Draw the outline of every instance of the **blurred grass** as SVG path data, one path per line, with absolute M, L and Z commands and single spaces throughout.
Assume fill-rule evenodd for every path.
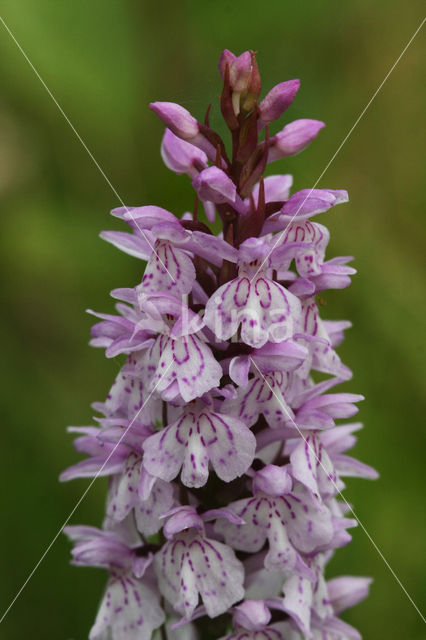
M 297 3 L 273 0 L 268 3 L 188 0 L 177 3 L 127 0 L 54 0 L 3 0 L 1 14 L 124 200 L 128 204 L 156 203 L 178 213 L 193 207 L 189 180 L 173 176 L 162 166 L 158 151 L 163 128 L 146 106 L 153 99 L 180 101 L 199 117 L 220 92 L 216 62 L 221 49 L 257 49 L 265 90 L 282 80 L 300 76 L 303 86 L 287 117 L 315 117 L 328 123 L 316 142 L 299 157 L 275 164 L 272 172 L 294 172 L 296 189 L 312 185 L 422 19 L 421 1 L 340 2 L 332 0 Z M 2 343 L 3 439 L 0 479 L 3 488 L 1 609 L 6 607 L 89 483 L 58 484 L 60 470 L 77 460 L 64 426 L 90 422 L 90 402 L 104 397 L 118 364 L 104 360 L 102 353 L 86 347 L 90 322 L 83 309 L 112 310 L 108 290 L 136 283 L 142 266 L 96 238 L 99 230 L 117 225 L 106 213 L 118 202 L 4 29 L 0 28 L 0 197 L 1 201 Z M 355 453 L 381 471 L 379 482 L 350 481 L 347 494 L 357 514 L 420 608 L 425 597 L 424 554 L 425 347 L 424 336 L 424 141 L 421 137 L 425 110 L 424 37 L 421 32 L 319 185 L 350 190 L 351 202 L 322 217 L 332 233 L 329 255 L 355 254 L 358 273 L 349 291 L 327 293 L 323 317 L 351 319 L 354 325 L 340 351 L 356 375 L 348 387 L 367 396 L 359 415 L 366 425 Z M 69 568 L 69 546 L 61 535 L 0 628 L 0 639 L 86 639 L 105 578 L 100 571 Z M 330 571 L 374 576 L 371 598 L 348 613 L 345 619 L 361 629 L 365 638 L 404 638 L 418 640 L 424 636 L 421 620 L 360 527 L 351 545 L 337 553 Z M 73 522 L 100 523 L 106 486 L 102 480 L 93 487 L 73 518 Z

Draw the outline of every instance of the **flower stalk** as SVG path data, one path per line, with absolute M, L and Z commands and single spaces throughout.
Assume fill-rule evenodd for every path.
M 91 345 L 105 349 L 107 357 L 127 356 L 104 402 L 95 403 L 97 426 L 69 428 L 78 435 L 74 446 L 88 457 L 62 473 L 62 478 L 109 476 L 106 516 L 102 528 L 69 525 L 65 531 L 73 542 L 72 563 L 99 567 L 109 571 L 106 590 L 90 635 L 90 640 L 206 640 L 238 640 L 322 638 L 344 640 L 360 638 L 358 632 L 339 618 L 340 612 L 368 595 L 369 578 L 348 577 L 325 580 L 325 570 L 334 550 L 349 543 L 355 521 L 347 517 L 346 503 L 340 500 L 346 476 L 376 478 L 375 470 L 345 454 L 354 445 L 359 423 L 339 423 L 356 415 L 360 395 L 333 391 L 352 375 L 335 351 L 349 322 L 322 320 L 317 303 L 324 290 L 346 288 L 355 272 L 346 256 L 325 260 L 329 231 L 313 217 L 348 199 L 345 190 L 306 189 L 291 194 L 291 175 L 264 175 L 270 162 L 301 152 L 325 125 L 320 121 L 304 119 L 288 123 L 272 137 L 268 126 L 284 114 L 299 90 L 298 79 L 279 83 L 261 100 L 261 80 L 254 51 L 236 56 L 225 49 L 218 64 L 223 83 L 219 106 L 233 144 L 229 155 L 224 141 L 209 125 L 209 108 L 202 124 L 181 105 L 158 101 L 150 106 L 166 125 L 160 153 L 168 169 L 189 176 L 195 192 L 195 210 L 180 217 L 158 206 L 120 207 L 111 213 L 131 227 L 129 232 L 105 231 L 100 236 L 123 251 L 147 263 L 137 286 L 112 290 L 117 315 L 93 313 L 99 320 L 92 329 Z M 211 225 L 221 220 L 222 231 L 216 235 Z

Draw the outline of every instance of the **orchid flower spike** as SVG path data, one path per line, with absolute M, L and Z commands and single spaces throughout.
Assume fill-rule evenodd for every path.
M 284 640 L 360 638 L 358 632 L 339 618 L 340 612 L 367 596 L 370 580 L 360 577 L 326 578 L 327 564 L 337 549 L 352 540 L 348 530 L 356 525 L 339 499 L 346 476 L 377 478 L 376 470 L 346 454 L 355 443 L 359 423 L 340 424 L 355 415 L 361 395 L 333 389 L 353 375 L 337 353 L 349 321 L 324 319 L 318 305 L 318 292 L 347 287 L 354 272 L 349 257 L 326 257 L 330 234 L 325 225 L 312 218 L 349 199 L 343 189 L 304 189 L 292 193 L 291 174 L 263 176 L 267 163 L 299 153 L 311 143 L 325 124 L 311 118 L 285 123 L 280 132 L 271 137 L 267 125 L 283 116 L 299 91 L 299 80 L 281 81 L 261 99 L 261 80 L 254 51 L 237 55 L 226 49 L 218 62 L 223 85 L 219 106 L 232 142 L 232 149 L 208 123 L 174 102 L 153 102 L 150 107 L 166 126 L 160 156 L 173 173 L 186 175 L 194 191 L 194 201 L 182 215 L 154 205 L 116 208 L 111 214 L 129 226 L 128 231 L 104 231 L 101 236 L 120 250 L 146 263 L 133 286 L 113 289 L 114 313 L 89 312 L 98 318 L 91 332 L 91 345 L 105 349 L 106 358 L 121 357 L 120 370 L 104 401 L 94 403 L 96 425 L 69 428 L 76 435 L 75 448 L 86 457 L 63 472 L 60 480 L 104 476 L 109 479 L 104 526 L 69 526 L 64 530 L 73 544 L 72 564 L 103 568 L 108 576 L 104 595 L 89 636 L 90 640 L 202 640 L 214 634 L 217 640 Z M 220 232 L 210 223 L 220 221 Z

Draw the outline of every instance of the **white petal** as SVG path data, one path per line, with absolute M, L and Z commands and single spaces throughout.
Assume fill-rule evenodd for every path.
M 134 578 L 127 575 L 121 576 L 112 576 L 109 581 L 95 623 L 90 632 L 89 640 L 104 640 L 106 631 L 109 627 L 111 640 L 150 640 L 153 630 L 160 626 L 164 621 L 164 613 L 159 605 L 158 598 L 146 585 Z
M 195 335 L 189 335 L 174 339 L 161 336 L 157 339 L 155 344 L 159 346 L 159 357 L 155 358 L 155 354 L 158 350 L 155 345 L 150 351 L 150 358 L 152 363 L 157 365 L 153 378 L 152 385 L 164 398 L 169 388 L 173 388 L 172 396 L 176 397 L 179 393 L 185 401 L 189 402 L 195 398 L 201 396 L 214 387 L 219 386 L 222 375 L 222 369 L 220 365 L 215 359 L 209 347 Z M 169 394 L 167 399 L 172 399 Z
M 155 245 L 155 253 L 152 253 L 151 257 L 146 267 L 140 288 L 140 292 L 156 292 L 161 291 L 171 293 L 178 296 L 186 294 L 190 292 L 196 277 L 194 265 L 189 255 L 184 251 L 175 246 L 171 243 L 166 241 L 157 241 Z
M 126 461 L 122 474 L 118 476 L 114 477 L 112 485 L 109 493 L 108 500 L 107 515 L 117 521 L 123 520 L 129 512 L 138 502 L 138 486 L 140 474 L 141 461 L 141 457 L 135 453 L 131 453 Z
M 157 479 L 152 489 L 149 497 L 143 501 L 139 499 L 138 503 L 135 507 L 135 516 L 138 530 L 145 536 L 150 536 L 158 532 L 164 523 L 160 517 L 171 509 L 174 503 L 173 485 L 164 481 Z

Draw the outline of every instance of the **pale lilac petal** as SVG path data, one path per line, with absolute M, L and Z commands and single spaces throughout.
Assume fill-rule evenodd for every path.
M 237 385 L 241 387 L 245 387 L 248 383 L 248 375 L 250 370 L 251 364 L 249 356 L 236 356 L 230 361 L 229 366 L 229 374 L 231 378 Z
M 143 357 L 135 356 L 131 356 L 115 380 L 104 405 L 104 409 L 107 415 L 122 416 L 131 420 L 137 418 L 141 422 L 147 424 L 154 424 L 157 417 L 161 411 L 161 401 L 157 396 L 150 394 L 150 386 L 152 382 L 153 371 L 150 368 L 150 364 L 144 354 Z
M 293 183 L 293 176 L 289 174 L 285 174 L 283 175 L 275 175 L 264 177 L 264 182 L 265 202 L 279 202 L 288 200 L 290 189 Z M 252 193 L 255 204 L 258 205 L 259 191 L 260 186 L 258 182 L 254 187 Z
M 208 221 L 212 223 L 215 222 L 216 216 L 216 209 L 215 204 L 209 201 L 204 201 L 203 204 L 204 210 Z
M 235 549 L 253 553 L 259 551 L 264 545 L 267 538 L 266 528 L 261 524 L 263 520 L 267 521 L 268 511 L 265 518 L 263 513 L 258 512 L 267 511 L 268 505 L 262 500 L 254 497 L 247 499 L 241 499 L 230 504 L 229 507 L 236 515 L 244 520 L 245 524 L 240 525 L 231 523 L 226 518 L 220 518 L 217 520 L 214 528 L 216 532 L 224 536 L 226 542 Z
M 293 488 L 291 493 L 286 495 L 279 499 L 279 510 L 284 515 L 286 522 L 286 527 L 290 539 L 292 543 L 297 549 L 303 553 L 310 553 L 330 543 L 333 537 L 334 531 L 331 511 L 318 500 L 314 499 L 309 492 L 300 485 L 297 485 Z
M 279 343 L 267 343 L 259 349 L 253 350 L 251 357 L 262 373 L 268 373 L 274 371 L 291 371 L 299 367 L 303 360 L 307 358 L 309 354 L 307 348 L 291 340 L 285 340 Z
M 308 434 L 298 445 L 290 455 L 291 469 L 292 476 L 309 489 L 315 494 L 323 496 L 335 495 L 337 488 L 336 486 L 337 478 L 334 466 L 327 452 L 321 443 L 319 437 L 314 434 Z
M 281 210 L 281 218 L 297 216 L 298 220 L 313 216 L 326 211 L 337 204 L 348 202 L 348 196 L 347 191 L 343 190 L 317 189 L 303 189 L 293 194 L 287 202 L 283 206 Z
M 197 544 L 191 557 L 196 575 L 199 591 L 208 615 L 214 617 L 224 612 L 235 602 L 240 600 L 244 594 L 243 582 L 244 572 L 242 565 L 231 548 L 219 542 L 205 540 L 204 548 Z
M 243 520 L 233 512 L 226 508 L 218 508 L 216 509 L 210 509 L 202 514 L 201 518 L 202 518 L 203 522 L 208 522 L 212 520 L 216 520 L 218 518 L 226 518 L 230 522 L 234 524 L 244 524 Z
M 133 207 L 134 206 L 126 207 L 119 207 L 111 210 L 111 214 L 122 219 L 128 223 L 135 231 L 139 232 L 143 229 L 150 229 L 154 226 L 162 222 L 178 223 L 178 219 L 170 212 L 163 208 L 155 205 L 145 205 L 147 206 Z
M 112 244 L 124 252 L 134 257 L 136 257 L 142 260 L 148 260 L 152 252 L 152 248 L 154 240 L 153 237 L 150 243 L 142 236 L 137 235 L 124 232 L 114 231 L 103 231 L 99 234 L 101 238 Z
M 120 538 L 112 532 L 98 529 L 94 527 L 76 526 L 68 526 L 64 528 L 64 533 L 75 543 L 72 552 L 72 563 L 81 566 L 91 566 L 109 569 L 112 565 L 117 569 L 125 570 L 129 568 L 131 564 L 133 553 L 124 540 Z
M 344 455 L 336 455 L 332 457 L 339 476 L 346 477 L 346 476 L 364 478 L 373 480 L 378 478 L 379 476 L 378 472 L 371 466 L 361 462 L 352 457 Z
M 349 321 L 329 321 L 324 321 L 324 327 L 329 337 L 331 345 L 335 347 L 340 345 L 344 338 L 344 331 L 352 326 L 352 323 Z
M 92 457 L 73 465 L 60 474 L 60 478 L 59 476 L 60 481 L 67 481 L 78 478 L 83 478 L 104 477 L 118 473 L 122 470 L 125 458 L 127 457 L 127 452 L 120 451 L 116 451 L 108 459 L 106 455 Z
M 138 530 L 145 536 L 148 537 L 158 532 L 161 528 L 163 524 L 161 517 L 170 510 L 175 502 L 173 484 L 165 482 L 158 478 L 154 484 L 150 493 L 149 497 L 144 500 L 139 500 L 135 508 L 135 517 Z
M 198 515 L 197 511 L 193 506 L 187 505 L 175 507 L 165 514 L 167 518 L 163 531 L 166 538 L 171 539 L 176 534 L 189 529 L 195 529 L 199 532 L 204 533 L 204 525 L 202 517 Z
M 351 275 L 355 275 L 356 271 L 354 268 L 342 265 L 330 264 L 330 262 L 326 262 L 321 267 L 321 273 L 312 277 L 313 283 L 315 286 L 315 292 L 319 292 L 328 289 L 342 289 L 348 287 L 351 283 Z
M 309 637 L 313 637 L 310 630 L 313 585 L 311 581 L 305 578 L 295 575 L 288 577 L 284 584 L 284 593 L 283 610 L 291 616 L 295 621 L 300 630 Z
M 215 433 L 211 439 L 207 444 L 209 449 L 211 463 L 218 477 L 225 482 L 230 482 L 245 473 L 251 464 L 253 460 L 256 448 L 256 439 L 254 435 L 243 422 L 236 418 L 230 416 L 215 414 L 215 417 L 207 416 L 203 419 L 205 424 L 204 432 L 208 423 L 208 428 L 215 429 Z
M 372 579 L 370 578 L 347 576 L 342 576 L 331 580 L 327 582 L 329 596 L 336 614 L 339 614 L 346 609 L 355 605 L 367 597 Z
M 321 439 L 327 450 L 332 456 L 342 453 L 355 446 L 357 439 L 353 434 L 354 432 L 358 431 L 363 427 L 362 423 L 350 423 L 352 424 L 341 425 L 324 433 L 321 434 Z
M 204 258 L 216 266 L 222 266 L 223 260 L 227 260 L 231 262 L 237 262 L 238 256 L 238 250 L 221 238 L 198 231 L 194 231 L 188 243 L 187 248 L 199 256 Z

